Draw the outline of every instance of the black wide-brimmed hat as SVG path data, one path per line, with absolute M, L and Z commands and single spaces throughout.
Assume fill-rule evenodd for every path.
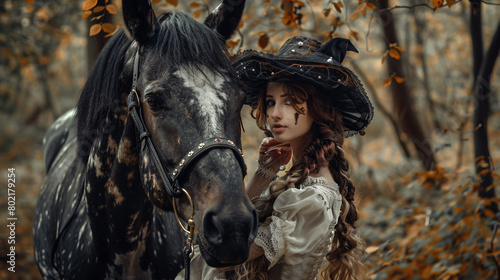
M 335 38 L 324 44 L 314 39 L 301 36 L 294 36 L 285 42 L 276 54 L 265 53 L 252 50 L 242 51 L 234 56 L 233 60 L 237 75 L 247 86 L 247 97 L 246 104 L 252 105 L 256 103 L 261 88 L 268 82 L 279 82 L 300 81 L 309 83 L 320 88 L 320 92 L 327 102 L 343 115 L 343 124 L 346 136 L 358 133 L 363 135 L 365 129 L 373 118 L 373 107 L 361 83 L 355 74 L 341 64 L 347 51 L 359 52 L 348 39 L 340 38 Z

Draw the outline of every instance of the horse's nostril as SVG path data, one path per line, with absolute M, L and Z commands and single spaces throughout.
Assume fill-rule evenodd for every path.
M 217 216 L 214 212 L 208 212 L 205 216 L 203 223 L 205 239 L 206 238 L 211 244 L 215 245 L 219 245 L 223 242 L 222 233 L 223 228 L 219 223 Z

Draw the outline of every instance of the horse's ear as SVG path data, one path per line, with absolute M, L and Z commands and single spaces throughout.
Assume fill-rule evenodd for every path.
M 153 37 L 158 28 L 159 28 L 157 20 L 151 5 L 151 0 L 122 0 L 123 14 L 125 24 L 127 29 L 133 38 L 141 44 L 146 43 L 149 39 Z
M 245 4 L 245 0 L 224 0 L 220 5 L 216 7 L 213 11 L 205 20 L 205 24 L 211 28 L 216 29 L 219 34 L 221 34 L 224 40 L 228 40 L 237 28 L 241 19 L 243 12 Z

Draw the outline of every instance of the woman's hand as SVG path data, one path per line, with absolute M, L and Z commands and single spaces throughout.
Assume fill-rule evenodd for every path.
M 259 162 L 259 168 L 268 169 L 278 172 L 280 166 L 286 164 L 290 161 L 292 154 L 290 144 L 284 143 L 279 142 L 273 138 L 269 137 L 264 138 L 260 146 L 258 164 Z
M 289 162 L 291 158 L 292 153 L 290 145 L 278 142 L 278 141 L 272 138 L 265 138 L 262 142 L 260 146 L 259 152 L 258 167 L 255 173 L 248 182 L 246 186 L 247 195 L 251 198 L 259 196 L 265 188 L 269 186 L 271 179 L 275 177 L 278 171 L 280 166 Z

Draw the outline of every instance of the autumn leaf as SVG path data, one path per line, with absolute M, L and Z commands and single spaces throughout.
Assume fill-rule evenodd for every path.
M 355 12 L 360 12 L 366 9 L 367 4 L 365 3 L 367 2 L 365 2 L 361 3 L 356 9 Z
M 484 211 L 484 215 L 487 217 L 495 217 L 495 213 L 491 210 L 489 209 L 485 209 Z
M 396 45 L 392 46 L 400 52 L 405 53 L 405 51 L 400 47 Z
M 85 11 L 83 14 L 81 19 L 85 19 L 89 17 L 92 13 L 92 11 Z
M 454 5 L 456 1 L 454 0 L 447 0 L 447 4 L 449 8 L 452 8 L 450 7 Z
M 161 0 L 153 0 L 151 4 L 151 5 L 155 5 L 161 2 Z
M 483 176 L 490 172 L 490 169 L 485 169 L 481 171 L 476 175 Z
M 341 9 L 343 6 L 342 2 L 337 2 L 339 3 L 333 3 L 333 5 L 335 9 L 338 13 L 341 13 L 342 12 Z
M 392 77 L 388 77 L 390 78 L 387 78 L 383 81 L 382 86 L 385 87 L 389 86 L 390 85 L 392 81 Z
M 82 5 L 82 10 L 89 10 L 95 7 L 96 6 L 98 1 L 96 0 L 85 0 Z
M 201 17 L 202 12 L 199 10 L 197 10 L 192 13 L 193 18 L 197 19 Z
M 197 2 L 191 2 L 189 5 L 189 7 L 195 9 L 200 7 L 201 5 Z
M 443 2 L 443 0 L 433 0 L 432 2 L 434 9 L 436 9 L 442 6 Z
M 298 28 L 298 26 L 296 22 L 297 16 L 298 15 L 292 14 L 288 13 L 290 12 L 284 11 L 283 17 L 282 19 L 282 23 L 286 26 L 292 28 Z
M 351 34 L 355 39 L 357 42 L 359 40 L 358 33 L 358 32 L 353 30 L 352 29 Z
M 355 20 L 359 15 L 358 11 L 357 13 L 356 11 L 355 13 L 353 13 L 349 19 L 351 21 Z
M 368 2 L 366 7 L 369 9 L 373 9 L 372 10 L 376 9 L 376 6 L 372 3 L 370 3 Z
M 486 207 L 487 205 L 489 208 L 492 204 L 492 201 L 489 199 L 482 199 L 482 201 Z
M 323 13 L 324 17 L 328 17 L 329 13 L 330 15 L 331 9 L 323 9 Z
M 106 33 L 110 33 L 114 32 L 115 28 L 114 28 L 113 24 L 109 23 L 106 23 L 102 24 L 102 30 Z
M 268 38 L 267 33 L 263 32 L 262 32 L 259 38 L 258 43 L 259 47 L 261 47 L 263 49 L 268 45 L 269 41 L 269 36 Z
M 99 33 L 100 32 L 102 28 L 101 24 L 95 24 L 93 25 L 92 25 L 89 32 L 89 36 L 93 36 Z
M 97 6 L 93 9 L 93 13 L 97 13 L 102 11 L 106 8 L 103 6 Z
M 227 47 L 234 48 L 240 41 L 240 39 L 236 39 L 238 40 L 230 40 L 226 41 L 226 44 L 229 46 Z
M 388 50 L 386 50 L 384 54 L 382 56 L 381 64 L 384 64 L 385 61 L 388 53 Z
M 263 2 L 266 2 L 266 6 L 264 11 L 264 15 L 265 17 L 268 13 L 270 6 L 270 0 L 263 0 Z
M 103 37 L 106 38 L 113 36 L 120 27 L 120 25 L 117 25 L 113 32 L 109 33 L 108 33 Z
M 398 51 L 396 49 L 392 48 L 389 51 L 389 55 L 393 58 L 398 60 L 400 59 L 400 55 Z
M 179 6 L 178 5 L 178 2 L 180 1 L 177 0 L 166 0 L 167 3 L 173 5 L 175 7 Z M 201 17 L 201 13 L 200 11 L 200 15 Z
M 394 76 L 394 78 L 396 82 L 401 84 L 402 82 L 403 84 L 404 78 L 396 76 Z
M 111 14 L 116 14 L 118 13 L 117 8 L 114 4 L 108 4 L 110 5 L 106 5 L 106 10 Z

